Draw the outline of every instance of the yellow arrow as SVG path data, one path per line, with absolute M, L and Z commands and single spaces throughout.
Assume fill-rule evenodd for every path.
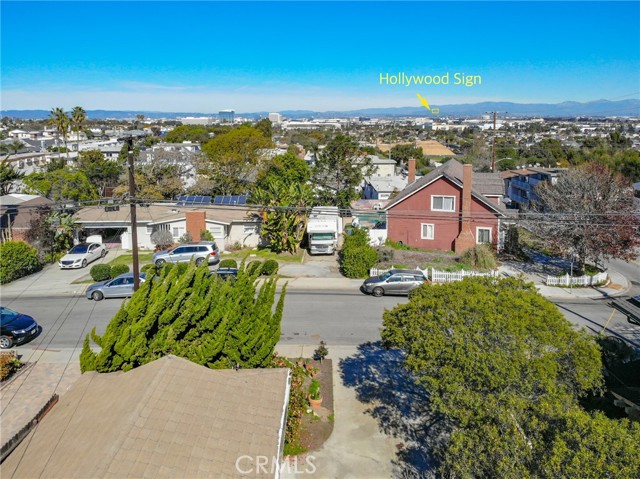
M 431 108 L 428 103 L 426 99 L 424 99 L 418 92 L 417 96 L 419 99 L 422 105 L 429 110 L 431 110 Z

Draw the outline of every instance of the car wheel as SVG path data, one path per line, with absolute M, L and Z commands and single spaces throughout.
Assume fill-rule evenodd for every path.
M 204 262 L 204 258 L 197 258 L 195 262 L 196 266 L 199 266 L 203 264 Z
M 3 349 L 7 349 L 12 347 L 13 343 L 13 341 L 11 337 L 7 336 L 0 336 L 0 348 Z
M 87 265 L 87 260 L 85 259 L 83 259 L 81 264 L 82 268 L 85 268 Z
M 380 287 L 375 287 L 372 292 L 373 296 L 378 297 L 380 297 L 384 295 L 384 290 Z
M 162 259 L 158 259 L 155 263 L 156 266 L 158 267 L 162 267 L 165 263 L 166 261 Z
M 101 258 L 104 258 L 106 255 L 107 254 L 107 250 L 105 249 L 103 249 L 101 253 Z
M 99 301 L 103 299 L 104 297 L 102 292 L 98 291 L 94 291 L 91 296 L 94 301 Z

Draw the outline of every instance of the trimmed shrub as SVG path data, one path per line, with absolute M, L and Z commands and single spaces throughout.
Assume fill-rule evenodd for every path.
M 130 272 L 129 271 L 129 266 L 125 264 L 118 264 L 111 267 L 110 275 L 112 279 L 122 274 Z
M 343 249 L 353 248 L 360 247 L 368 246 L 370 241 L 367 228 L 354 228 L 350 230 L 350 234 L 346 234 L 344 240 Z
M 253 275 L 254 273 L 261 274 L 263 265 L 261 261 L 257 260 L 254 260 L 247 264 L 246 269 L 246 270 L 249 275 Z
M 270 275 L 274 274 L 278 271 L 279 267 L 278 261 L 271 259 L 266 261 L 265 262 L 262 266 L 262 269 L 261 274 L 266 275 Z
M 107 264 L 99 264 L 93 266 L 90 271 L 90 275 L 95 282 L 107 280 L 111 278 L 111 266 Z
M 237 261 L 234 259 L 228 258 L 230 259 L 225 259 L 220 262 L 219 265 L 220 268 L 237 268 Z
M 156 266 L 152 263 L 148 264 L 147 264 L 141 267 L 140 271 L 143 273 L 146 273 L 150 275 L 156 274 Z
M 0 244 L 0 283 L 4 284 L 27 275 L 31 274 L 40 270 L 42 266 L 38 257 L 37 250 L 28 244 L 21 241 L 8 241 Z
M 203 241 L 215 241 L 215 239 L 211 232 L 208 230 L 204 229 L 200 231 L 200 240 Z
M 495 255 L 490 245 L 486 244 L 479 244 L 463 253 L 459 261 L 466 266 L 472 269 L 492 270 L 497 268 L 497 263 Z
M 16 371 L 22 367 L 22 363 L 16 356 L 13 352 L 8 351 L 6 352 L 0 352 L 0 381 L 7 379 Z
M 367 245 L 367 246 L 344 248 L 341 252 L 341 266 L 343 274 L 349 278 L 365 278 L 369 276 L 369 270 L 377 264 L 378 260 L 378 252 L 373 248 Z

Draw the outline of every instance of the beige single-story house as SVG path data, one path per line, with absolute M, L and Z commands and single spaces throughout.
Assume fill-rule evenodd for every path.
M 241 246 L 254 247 L 260 245 L 261 218 L 257 209 L 245 206 L 179 206 L 175 204 L 159 204 L 138 205 L 136 209 L 138 248 L 154 250 L 155 246 L 151 240 L 151 234 L 160 229 L 170 231 L 175 243 L 186 233 L 190 233 L 193 241 L 200 241 L 200 231 L 207 230 L 213 235 L 221 252 L 238 242 Z M 131 219 L 129 205 L 103 205 L 83 208 L 74 215 L 76 221 L 86 234 L 101 234 L 108 244 L 120 244 L 123 249 L 132 249 L 131 232 Z
M 279 478 L 282 471 L 284 439 L 291 378 L 289 368 L 213 370 L 175 356 L 166 356 L 127 372 L 102 373 L 86 372 L 81 377 L 5 460 L 0 467 L 2 478 L 45 478 L 49 479 L 96 478 Z

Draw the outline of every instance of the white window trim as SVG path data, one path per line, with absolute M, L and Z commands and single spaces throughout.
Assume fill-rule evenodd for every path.
M 431 211 L 448 212 L 455 212 L 456 210 L 456 197 L 451 195 L 431 195 Z M 452 209 L 438 209 L 434 208 L 434 198 L 452 198 L 453 200 L 453 204 Z
M 421 223 L 421 239 L 428 240 L 434 240 L 435 236 L 435 225 L 433 224 L 425 223 Z M 424 233 L 424 226 L 430 226 L 431 228 L 431 237 L 428 236 L 430 235 L 425 236 Z
M 492 236 L 492 230 L 494 230 L 490 227 L 476 227 L 476 244 L 491 244 L 493 239 Z M 479 241 L 480 237 L 480 233 L 479 235 L 480 230 L 488 230 L 489 232 L 489 239 L 488 243 L 482 243 Z

